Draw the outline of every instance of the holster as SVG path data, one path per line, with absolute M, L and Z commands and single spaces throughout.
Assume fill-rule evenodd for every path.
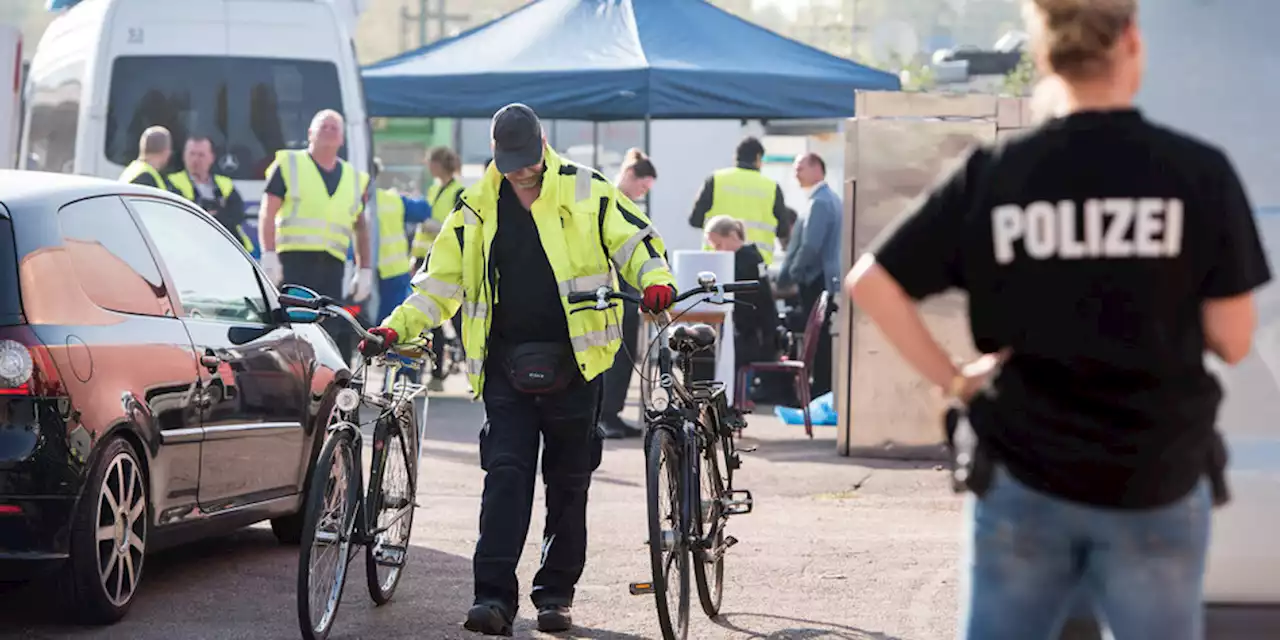
M 981 499 L 990 488 L 994 474 L 996 461 L 989 446 L 973 427 L 970 407 L 954 405 L 946 410 L 943 419 L 946 436 L 952 488 L 955 493 L 970 492 Z M 979 402 L 986 401 L 982 399 L 974 399 Z
M 1231 498 L 1226 476 L 1226 469 L 1229 457 L 1228 451 L 1224 439 L 1219 431 L 1215 428 L 1209 449 L 1209 462 L 1207 470 L 1213 497 L 1213 503 L 1215 507 L 1222 507 L 1229 503 Z

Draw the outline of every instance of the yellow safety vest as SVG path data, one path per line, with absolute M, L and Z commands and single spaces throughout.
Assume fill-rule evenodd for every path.
M 462 192 L 464 186 L 454 177 L 447 183 L 443 184 L 437 181 L 428 190 L 426 199 L 431 207 L 431 215 L 434 220 L 443 221 L 449 212 L 453 210 L 458 194 Z M 436 237 L 436 233 L 429 232 L 424 225 L 419 225 L 413 239 L 411 254 L 414 258 L 426 258 Z
M 409 245 L 404 228 L 405 209 L 403 200 L 398 194 L 390 190 L 382 189 L 376 191 L 376 202 L 379 232 L 378 263 L 379 277 L 384 280 L 403 275 L 411 271 L 411 262 L 409 256 Z
M 169 190 L 166 182 L 160 173 L 154 168 L 143 160 L 139 159 L 131 162 L 123 171 L 118 180 L 124 183 L 132 183 L 134 179 L 143 174 L 150 175 L 153 179 L 156 187 L 162 189 Z
M 718 215 L 726 215 L 741 221 L 744 227 L 746 241 L 757 246 L 766 264 L 772 263 L 778 221 L 774 213 L 774 209 L 778 186 L 773 180 L 755 170 L 734 167 L 716 171 L 713 176 L 712 208 L 706 213 L 706 223 Z M 712 250 L 711 245 L 704 240 L 703 250 Z
M 169 183 L 176 192 L 191 201 L 196 203 L 196 194 L 193 182 L 186 171 L 173 173 L 168 175 Z M 215 185 L 223 199 L 229 198 L 234 188 L 232 180 L 228 177 L 214 174 L 213 178 Z M 246 251 L 253 253 L 253 244 L 241 225 L 236 225 L 236 232 Z
M 318 168 L 305 150 L 282 150 L 276 152 L 275 160 L 267 172 L 268 176 L 274 167 L 279 166 L 286 188 L 286 193 L 276 218 L 276 251 L 280 253 L 295 251 L 326 252 L 342 261 L 346 260 L 354 225 L 363 208 L 362 198 L 368 183 L 368 175 L 356 171 L 344 160 L 338 159 L 341 175 L 337 190 L 330 196 Z
M 610 368 L 621 343 L 621 314 L 617 311 L 572 313 L 566 294 L 577 291 L 590 291 L 602 285 L 616 286 L 614 270 L 641 289 L 658 284 L 674 285 L 674 278 L 665 260 L 664 242 L 642 212 L 610 182 L 594 170 L 560 158 L 550 147 L 544 149 L 546 171 L 540 196 L 531 206 L 540 241 L 558 283 L 575 358 L 583 378 L 590 380 Z M 485 266 L 498 225 L 497 202 L 502 176 L 492 164 L 481 180 L 464 191 L 459 202 L 447 219 L 431 252 L 427 268 L 413 277 L 412 294 L 383 322 L 406 341 L 444 323 L 462 308 L 462 339 L 471 386 L 477 397 L 482 393 L 492 307 L 498 303 L 496 285 Z

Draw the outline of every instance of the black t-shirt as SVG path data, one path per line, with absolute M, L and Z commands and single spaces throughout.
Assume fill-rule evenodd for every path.
M 975 151 L 930 197 L 876 240 L 872 249 L 878 262 L 916 299 L 955 287 L 967 291 L 974 344 L 985 354 L 1008 348 L 1013 353 L 994 382 L 993 393 L 973 405 L 974 426 L 1016 478 L 1038 490 L 1082 503 L 1123 508 L 1147 508 L 1169 503 L 1187 494 L 1204 474 L 1221 394 L 1217 381 L 1204 367 L 1203 301 L 1250 292 L 1271 278 L 1245 192 L 1230 162 L 1220 150 L 1146 121 L 1136 110 L 1080 113 L 1054 120 L 999 147 Z
M 498 227 L 491 248 L 491 260 L 496 272 L 498 300 L 495 308 L 492 328 L 493 340 L 499 348 L 533 342 L 569 342 L 569 332 L 556 278 L 542 245 L 532 213 L 524 207 L 508 181 L 504 179 L 501 185 L 497 206 Z
M 308 155 L 308 157 L 319 171 L 329 195 L 333 196 L 337 189 L 342 177 L 343 163 L 338 162 L 332 170 L 327 170 L 315 162 L 314 158 Z M 281 171 L 282 167 L 278 163 L 272 169 L 267 178 L 265 192 L 283 199 L 287 191 L 286 185 Z

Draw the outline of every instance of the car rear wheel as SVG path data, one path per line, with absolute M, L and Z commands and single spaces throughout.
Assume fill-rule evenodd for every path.
M 102 444 L 103 450 L 92 468 L 74 516 L 71 537 L 71 555 L 63 569 L 60 583 L 73 615 L 85 624 L 108 624 L 118 621 L 128 612 L 141 578 L 149 532 L 148 485 L 136 452 L 123 438 L 115 437 Z

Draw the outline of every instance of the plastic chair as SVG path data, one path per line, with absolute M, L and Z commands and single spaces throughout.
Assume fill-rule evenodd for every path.
M 813 433 L 809 406 L 812 399 L 810 376 L 826 314 L 830 295 L 829 291 L 824 291 L 814 306 L 807 320 L 802 345 L 802 359 L 798 361 L 785 358 L 775 362 L 755 362 L 744 365 L 738 369 L 735 387 L 735 406 L 740 410 L 748 410 L 754 407 L 746 391 L 747 382 L 754 372 L 779 372 L 790 373 L 794 376 L 797 393 L 803 413 L 806 436 L 813 439 Z

